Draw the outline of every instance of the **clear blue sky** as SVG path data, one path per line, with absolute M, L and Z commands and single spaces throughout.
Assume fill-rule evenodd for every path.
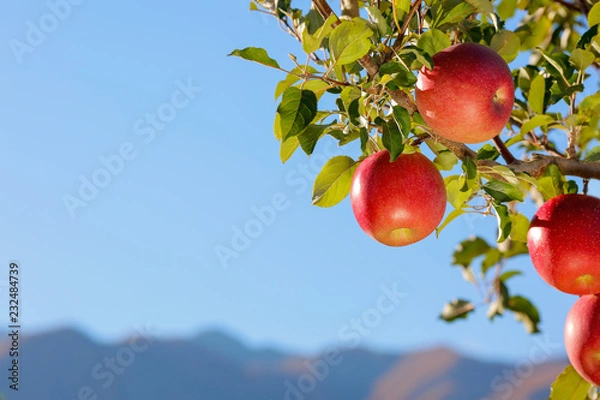
M 250 13 L 246 1 L 226 3 L 182 1 L 173 3 L 150 1 L 141 5 L 111 0 L 82 2 L 18 62 L 9 44 L 11 39 L 25 41 L 29 19 L 37 26 L 49 10 L 44 1 L 9 2 L 0 16 L 0 128 L 1 134 L 0 263 L 15 259 L 22 264 L 23 324 L 30 333 L 73 324 L 102 341 L 122 338 L 138 324 L 152 324 L 168 336 L 187 336 L 206 328 L 221 327 L 255 344 L 272 344 L 298 351 L 316 351 L 331 343 L 339 343 L 338 331 L 350 320 L 376 305 L 381 285 L 395 282 L 408 295 L 361 343 L 383 349 L 406 350 L 442 344 L 479 357 L 521 359 L 534 343 L 510 314 L 490 324 L 482 310 L 466 321 L 448 326 L 436 318 L 444 303 L 456 296 L 479 299 L 472 285 L 463 282 L 459 270 L 450 266 L 451 254 L 458 240 L 479 232 L 493 241 L 495 219 L 458 219 L 436 241 L 435 236 L 408 248 L 386 248 L 364 235 L 355 221 L 347 200 L 333 209 L 319 209 L 310 205 L 310 189 L 297 181 L 307 157 L 300 153 L 282 166 L 272 131 L 274 86 L 284 75 L 225 55 L 234 49 L 259 44 L 288 66 L 287 53 L 299 47 L 278 29 L 276 22 L 256 13 Z M 542 312 L 542 328 L 554 342 L 561 342 L 564 318 L 575 297 L 559 293 L 542 282 L 525 256 L 508 265 L 526 273 L 512 281 L 511 292 L 529 294 Z M 230 245 L 232 226 L 243 227 L 253 216 L 252 208 L 269 204 L 277 193 L 283 193 L 290 205 L 224 271 L 215 254 L 215 245 Z M 125 162 L 121 172 L 72 218 L 64 206 L 63 195 L 77 196 L 81 174 L 89 180 L 102 165 L 98 157 L 117 154 L 122 146 L 135 150 L 135 158 Z M 173 111 L 168 105 L 179 81 L 202 88 L 189 103 L 179 95 L 177 116 L 148 140 L 153 129 L 145 114 Z

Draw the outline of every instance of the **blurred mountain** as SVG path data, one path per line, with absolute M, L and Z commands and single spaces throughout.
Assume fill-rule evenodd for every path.
M 405 354 L 384 354 L 364 349 L 328 350 L 315 357 L 293 355 L 274 349 L 253 349 L 237 339 L 218 331 L 208 331 L 188 340 L 160 340 L 152 336 L 137 334 L 120 343 L 105 345 L 97 343 L 79 331 L 64 329 L 21 338 L 19 391 L 8 390 L 5 383 L 0 389 L 6 399 L 45 400 L 337 400 L 496 400 L 500 399 L 529 400 L 548 399 L 550 384 L 568 362 L 560 360 L 538 364 L 526 358 L 516 365 L 484 362 L 465 357 L 446 348 L 437 348 Z M 0 342 L 0 369 L 7 372 L 11 362 L 8 354 L 10 343 L 6 340 Z

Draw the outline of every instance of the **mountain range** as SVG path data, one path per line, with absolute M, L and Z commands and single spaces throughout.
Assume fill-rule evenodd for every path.
M 548 398 L 550 384 L 567 364 L 567 360 L 550 360 L 538 363 L 544 357 L 529 357 L 516 364 L 486 362 L 463 356 L 448 348 L 435 348 L 402 354 L 384 353 L 362 348 L 348 349 L 328 349 L 317 356 L 303 356 L 266 348 L 254 348 L 231 336 L 219 331 L 207 331 L 188 339 L 159 339 L 142 329 L 127 340 L 111 344 L 100 344 L 78 330 L 60 329 L 19 338 L 19 391 L 9 389 L 10 381 L 0 387 L 0 391 L 7 400 L 294 400 L 538 400 Z M 9 355 L 11 340 L 0 341 L 0 369 L 8 376 L 12 361 Z

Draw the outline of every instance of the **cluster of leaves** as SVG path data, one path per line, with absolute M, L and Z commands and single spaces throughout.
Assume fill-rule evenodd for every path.
M 460 243 L 453 256 L 453 264 L 460 267 L 463 277 L 477 287 L 490 320 L 510 310 L 531 334 L 539 331 L 540 315 L 529 299 L 519 295 L 510 295 L 507 282 L 521 273 L 516 270 L 503 270 L 507 260 L 527 253 L 526 240 L 529 220 L 518 208 L 529 198 L 538 203 L 563 193 L 577 193 L 580 188 L 575 180 L 567 178 L 553 162 L 546 163 L 541 170 L 533 162 L 538 155 L 593 164 L 600 161 L 600 92 L 585 95 L 591 72 L 600 63 L 600 4 L 595 1 L 501 0 L 494 3 L 487 0 L 386 0 L 358 1 L 360 17 L 336 16 L 325 1 L 313 1 L 310 10 L 294 8 L 291 1 L 255 0 L 250 9 L 273 15 L 283 28 L 300 42 L 304 58 L 290 54 L 291 68 L 285 69 L 262 48 L 253 47 L 233 51 L 233 55 L 280 70 L 287 75 L 276 86 L 274 95 L 278 103 L 274 124 L 275 137 L 280 143 L 280 158 L 285 163 L 299 148 L 310 157 L 321 139 L 336 140 L 341 147 L 356 142 L 361 155 L 356 159 L 346 155 L 334 157 L 327 162 L 315 180 L 312 203 L 321 207 L 332 207 L 348 195 L 354 170 L 365 157 L 381 149 L 390 150 L 391 160 L 406 152 L 426 151 L 444 176 L 448 199 L 453 208 L 436 231 L 438 235 L 455 219 L 470 213 L 494 216 L 498 223 L 497 241 L 492 245 L 479 237 L 467 239 Z M 441 140 L 426 125 L 416 109 L 412 96 L 419 68 L 433 68 L 432 55 L 457 42 L 474 42 L 487 45 L 496 51 L 509 63 L 519 64 L 512 70 L 516 91 L 515 106 L 502 138 L 472 150 Z M 441 318 L 449 322 L 466 317 L 479 306 L 473 302 L 457 298 L 443 308 Z M 476 260 L 481 266 L 476 273 L 473 267 Z

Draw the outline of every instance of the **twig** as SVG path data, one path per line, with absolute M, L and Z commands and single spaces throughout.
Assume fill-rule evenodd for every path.
M 415 0 L 412 4 L 409 12 L 407 16 L 404 21 L 403 25 L 393 46 L 393 50 L 398 50 L 402 46 L 402 42 L 406 31 L 407 30 L 411 20 L 417 10 L 420 6 L 423 0 Z
M 493 141 L 496 147 L 500 153 L 501 155 L 507 163 L 508 164 L 514 164 L 519 162 L 513 155 L 505 144 L 499 136 L 498 135 L 493 138 Z

